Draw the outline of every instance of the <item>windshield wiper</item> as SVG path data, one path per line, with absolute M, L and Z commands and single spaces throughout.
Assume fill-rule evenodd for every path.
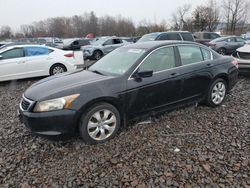
M 97 70 L 90 70 L 91 72 L 96 73 L 101 75 L 105 75 L 103 73 Z

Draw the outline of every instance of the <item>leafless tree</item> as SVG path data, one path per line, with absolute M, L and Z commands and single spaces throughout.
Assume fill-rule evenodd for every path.
M 0 29 L 0 38 L 2 39 L 6 39 L 11 38 L 12 34 L 11 28 L 8 26 L 2 26 Z
M 182 6 L 178 7 L 176 11 L 172 14 L 172 20 L 173 24 L 172 28 L 175 30 L 183 30 L 186 24 L 186 18 L 191 9 L 191 4 L 185 4 Z
M 244 25 L 246 21 L 248 13 L 249 5 L 249 0 L 224 0 L 223 3 L 224 14 L 227 26 L 227 33 L 234 34 L 236 33 L 237 26 L 238 27 L 243 24 Z
M 215 30 L 217 23 L 218 25 L 219 17 L 219 13 L 218 8 L 216 4 L 216 1 L 212 0 L 208 0 L 207 4 L 206 5 L 198 6 L 195 9 L 192 14 L 193 18 L 193 22 L 194 28 L 196 31 L 201 31 L 205 30 L 210 31 L 210 32 Z

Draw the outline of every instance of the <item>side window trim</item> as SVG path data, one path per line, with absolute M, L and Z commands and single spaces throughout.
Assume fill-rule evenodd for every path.
M 181 59 L 181 58 L 178 46 L 187 46 L 191 44 L 178 44 L 180 45 L 176 45 L 176 51 L 178 52 L 177 57 L 178 55 L 178 60 L 180 61 L 180 65 L 178 66 L 183 67 L 193 65 L 203 63 L 205 62 L 214 60 L 214 57 L 212 52 L 211 51 L 211 50 L 201 47 L 203 46 L 197 45 L 192 45 L 198 47 L 199 47 L 203 58 L 203 61 L 200 61 L 195 63 L 184 65 L 182 64 Z M 204 57 L 201 49 L 208 50 L 210 52 L 210 56 L 211 56 L 210 60 L 204 60 Z
M 175 56 L 176 62 L 175 60 L 176 67 L 169 69 L 163 71 L 168 71 L 173 69 L 177 69 L 178 68 L 187 66 L 194 65 L 198 63 L 202 63 L 207 61 L 203 61 L 191 64 L 186 65 L 182 65 L 181 60 L 180 53 L 178 47 L 179 46 L 187 46 L 191 44 L 178 44 L 180 45 L 175 45 L 163 46 L 156 49 L 151 52 L 145 57 L 143 59 L 136 67 L 132 72 L 128 78 L 127 80 L 131 80 L 133 79 L 132 76 L 138 69 L 140 66 L 145 60 L 148 56 L 149 56 L 155 51 L 162 48 L 167 47 L 173 47 L 174 49 Z M 202 48 L 209 51 L 211 55 L 211 57 L 210 61 L 214 60 L 213 54 L 211 50 L 201 47 L 200 45 L 192 44 L 192 45 L 197 47 Z M 163 72 L 162 70 L 161 72 Z M 157 73 L 156 71 L 155 73 Z
M 180 67 L 177 62 L 179 61 L 176 53 L 176 45 L 168 45 L 166 46 L 162 46 L 155 49 L 148 54 L 147 55 L 147 56 L 143 58 L 141 62 L 136 66 L 130 75 L 127 80 L 131 80 L 133 79 L 132 76 L 144 62 L 151 54 L 158 50 L 163 48 L 172 47 L 174 52 L 175 61 L 175 65 L 176 67 L 169 69 L 168 69 L 161 71 L 156 72 L 152 73 L 155 74 L 161 72 L 167 71 L 178 68 Z

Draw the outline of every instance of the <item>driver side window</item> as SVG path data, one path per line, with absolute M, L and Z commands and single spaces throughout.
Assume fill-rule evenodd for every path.
M 153 72 L 157 72 L 173 68 L 175 67 L 175 59 L 174 48 L 172 47 L 166 47 L 157 50 L 150 54 L 144 61 L 139 68 L 140 71 L 144 71 L 153 70 Z
M 16 49 L 12 49 L 4 52 L 0 54 L 2 57 L 2 59 L 10 59 L 24 57 L 24 52 L 23 48 L 14 48 Z

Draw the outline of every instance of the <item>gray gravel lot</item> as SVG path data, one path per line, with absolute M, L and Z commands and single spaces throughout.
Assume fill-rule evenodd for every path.
M 0 187 L 20 187 L 24 188 L 35 187 L 139 187 L 194 187 L 198 186 L 205 187 L 250 187 L 250 83 L 250 78 L 241 78 L 233 91 L 228 97 L 223 106 L 216 108 L 210 108 L 205 106 L 191 107 L 179 110 L 160 116 L 152 123 L 139 125 L 135 123 L 121 131 L 113 140 L 101 145 L 92 146 L 86 145 L 78 138 L 55 141 L 33 135 L 23 125 L 18 122 L 16 110 L 23 91 L 38 79 L 33 79 L 11 82 L 0 83 Z

